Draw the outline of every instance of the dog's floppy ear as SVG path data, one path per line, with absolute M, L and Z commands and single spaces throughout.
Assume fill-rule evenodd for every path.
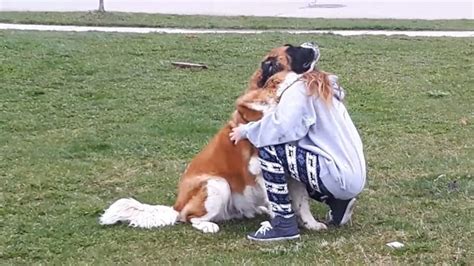
M 237 100 L 236 105 L 237 112 L 240 116 L 244 122 L 256 121 L 262 118 L 265 113 L 272 110 L 276 103 L 272 96 L 275 94 L 269 90 L 265 89 L 251 91 L 243 95 Z
M 252 91 L 245 94 L 238 99 L 236 103 L 236 108 L 238 113 L 245 122 L 254 121 L 260 120 L 263 115 L 263 112 L 265 108 L 264 103 L 258 100 L 260 95 L 265 92 L 258 90 Z
M 255 91 L 253 90 L 257 90 L 261 87 L 258 86 L 259 82 L 262 78 L 262 72 L 260 68 L 258 68 L 254 73 L 251 78 L 249 82 L 248 87 L 246 91 L 246 92 Z
M 244 122 L 257 121 L 263 117 L 263 113 L 264 112 L 253 109 L 258 105 L 256 104 L 247 103 L 237 104 L 237 111 L 238 113 L 241 117 Z

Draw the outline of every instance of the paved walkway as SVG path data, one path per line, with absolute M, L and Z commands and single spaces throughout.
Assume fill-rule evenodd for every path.
M 17 30 L 50 31 L 83 32 L 109 32 L 132 33 L 161 33 L 184 34 L 254 34 L 278 32 L 296 34 L 321 34 L 330 33 L 344 36 L 367 35 L 383 35 L 387 36 L 396 35 L 403 35 L 413 37 L 474 37 L 474 31 L 379 31 L 357 30 L 254 30 L 210 29 L 191 29 L 169 28 L 126 27 L 103 27 L 81 26 L 38 25 L 20 24 L 12 24 L 0 23 L 0 29 Z
M 238 15 L 257 16 L 339 18 L 384 18 L 407 19 L 474 19 L 474 2 L 470 0 L 104 0 L 106 10 L 111 11 L 156 13 L 214 15 L 234 16 Z M 98 0 L 0 0 L 0 11 L 86 11 L 98 9 Z

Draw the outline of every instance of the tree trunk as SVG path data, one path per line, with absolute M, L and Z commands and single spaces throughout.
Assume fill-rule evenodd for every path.
M 104 1 L 105 0 L 99 0 L 99 6 L 98 11 L 101 12 L 105 12 Z

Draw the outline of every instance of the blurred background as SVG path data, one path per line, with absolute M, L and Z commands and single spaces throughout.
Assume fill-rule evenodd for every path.
M 241 1 L 231 0 L 134 0 L 102 0 L 106 11 L 137 12 L 179 14 L 224 15 L 231 15 L 297 17 L 346 18 L 387 18 L 410 19 L 473 19 L 473 1 L 465 0 L 436 0 L 432 1 L 420 0 L 376 0 L 372 1 L 350 0 L 309 0 L 305 1 L 297 0 L 292 1 L 286 0 L 261 0 L 257 1 L 245 0 Z M 0 11 L 82 11 L 97 10 L 100 0 L 0 0 Z

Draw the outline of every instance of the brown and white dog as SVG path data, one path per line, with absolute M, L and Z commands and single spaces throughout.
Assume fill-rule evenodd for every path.
M 190 222 L 192 226 L 206 233 L 215 233 L 219 231 L 219 227 L 215 222 L 232 219 L 251 218 L 258 214 L 266 213 L 271 214 L 255 148 L 247 141 L 242 141 L 235 145 L 230 141 L 229 137 L 232 127 L 238 124 L 259 120 L 265 113 L 271 111 L 276 105 L 276 92 L 290 85 L 300 76 L 290 70 L 296 69 L 301 73 L 312 69 L 319 56 L 317 50 L 313 47 L 307 45 L 302 47 L 286 46 L 274 49 L 265 57 L 260 68 L 254 73 L 246 93 L 237 100 L 236 110 L 232 115 L 231 120 L 219 131 L 203 150 L 194 157 L 183 174 L 178 185 L 178 194 L 174 206 L 153 205 L 143 204 L 131 198 L 119 199 L 108 208 L 100 218 L 100 223 L 105 225 L 120 222 L 127 222 L 132 226 L 146 228 L 159 227 L 176 224 L 178 222 Z M 293 207 L 301 225 L 307 229 L 318 230 L 327 228 L 324 224 L 316 221 L 309 210 L 309 198 L 304 185 L 295 181 L 289 181 L 289 189 Z

